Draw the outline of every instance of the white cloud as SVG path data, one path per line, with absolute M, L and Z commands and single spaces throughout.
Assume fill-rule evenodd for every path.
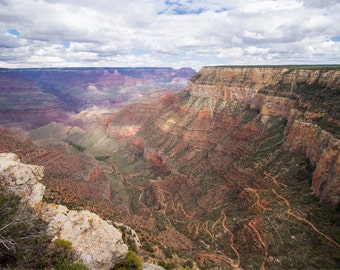
M 1 67 L 58 66 L 154 66 L 191 66 L 198 69 L 201 65 L 231 64 L 339 63 L 339 39 L 335 38 L 340 36 L 340 1 L 332 0 L 317 1 L 311 0 L 246 0 L 242 1 L 228 0 L 195 1 L 183 0 L 111 0 L 37 0 L 33 1 L 17 0 L 1 0 L 0 5 L 0 63 Z

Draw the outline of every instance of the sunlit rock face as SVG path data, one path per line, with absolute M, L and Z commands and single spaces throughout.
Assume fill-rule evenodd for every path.
M 335 204 L 340 203 L 340 179 L 339 175 L 340 163 L 340 140 L 337 139 L 329 132 L 322 130 L 318 125 L 303 121 L 295 120 L 290 129 L 286 142 L 291 152 L 302 152 L 309 158 L 316 168 L 313 174 L 312 184 L 312 188 L 315 193 L 319 197 L 321 201 L 325 200 Z
M 43 170 L 44 170 L 42 166 L 30 165 L 22 164 L 19 158 L 16 154 L 10 153 L 0 153 L 0 174 L 1 186 L 7 188 L 8 190 L 21 197 L 21 201 L 27 203 L 29 206 L 34 207 L 41 203 L 45 189 L 45 186 L 40 183 L 43 176 Z
M 0 153 L 0 174 L 1 186 L 6 189 L 21 197 L 21 201 L 26 203 L 37 211 L 41 218 L 48 223 L 48 229 L 47 233 L 55 238 L 61 238 L 72 242 L 73 251 L 76 257 L 90 269 L 112 269 L 112 267 L 124 261 L 128 250 L 122 239 L 122 234 L 117 229 L 97 215 L 88 211 L 79 211 L 69 210 L 66 206 L 55 204 L 49 204 L 41 201 L 46 187 L 40 183 L 43 176 L 43 166 L 29 165 L 21 163 L 17 155 L 10 153 Z
M 42 219 L 48 222 L 48 233 L 56 238 L 61 238 L 72 242 L 72 248 L 79 259 L 90 269 L 112 269 L 113 266 L 123 262 L 127 254 L 128 248 L 124 243 L 122 239 L 122 235 L 119 231 L 106 221 L 105 221 L 95 214 L 85 210 L 81 211 L 75 211 L 67 209 L 65 206 L 54 204 L 43 204 L 40 211 Z
M 338 147 L 340 134 L 339 111 L 336 104 L 340 102 L 339 94 L 340 72 L 338 68 L 296 67 L 203 67 L 198 74 L 189 81 L 187 91 L 180 94 L 179 100 L 169 109 L 158 115 L 141 128 L 139 136 L 145 139 L 145 158 L 151 164 L 159 166 L 167 160 L 169 167 L 175 169 L 183 163 L 183 159 L 192 159 L 199 152 L 209 150 L 210 156 L 217 155 L 218 159 L 212 159 L 214 164 L 229 163 L 235 158 L 239 158 L 251 150 L 246 142 L 261 140 L 259 136 L 266 129 L 274 124 L 273 119 L 278 119 L 283 125 L 284 142 L 283 147 L 287 147 L 292 153 L 304 153 L 317 169 L 313 177 L 312 187 L 314 192 L 323 200 L 338 204 L 339 196 L 337 185 L 339 178 L 335 172 L 321 178 L 320 171 L 332 171 L 338 167 L 336 155 L 339 151 Z M 247 109 L 251 110 L 260 117 L 261 122 L 255 124 L 246 114 Z M 232 149 L 235 148 L 249 149 L 245 152 Z M 153 149 L 157 149 L 157 153 L 152 154 Z M 228 140 L 222 140 L 223 137 L 229 137 Z M 250 119 L 245 124 L 245 117 Z M 228 153 L 233 153 L 228 160 Z M 222 157 L 221 152 L 227 153 Z

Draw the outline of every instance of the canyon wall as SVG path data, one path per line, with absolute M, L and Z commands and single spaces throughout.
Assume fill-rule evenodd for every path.
M 340 166 L 339 157 L 340 150 L 339 146 L 340 114 L 339 110 L 340 94 L 340 68 L 296 67 L 203 67 L 198 74 L 189 81 L 188 90 L 192 96 L 205 97 L 211 100 L 212 111 L 218 99 L 235 104 L 239 102 L 246 104 L 252 109 L 259 110 L 263 123 L 269 117 L 283 117 L 288 122 L 284 132 L 286 137 L 285 145 L 291 151 L 305 154 L 316 168 L 313 177 L 312 186 L 314 193 L 318 195 L 322 201 L 326 200 L 336 204 L 340 203 L 340 176 L 338 172 Z
M 328 218 L 336 220 L 337 214 L 327 212 L 340 202 L 339 163 L 339 85 L 340 71 L 338 67 L 205 67 L 189 81 L 187 89 L 175 95 L 149 105 L 126 107 L 116 115 L 118 119 L 113 116 L 108 125 L 112 138 L 117 138 L 123 134 L 127 148 L 118 153 L 113 161 L 121 165 L 121 171 L 125 170 L 125 163 L 130 165 L 124 180 L 138 186 L 130 199 L 134 213 L 144 217 L 153 228 L 153 236 L 185 257 L 193 257 L 195 261 L 209 269 L 215 266 L 227 265 L 234 269 L 264 269 L 265 265 L 275 268 L 296 268 L 303 265 L 307 268 L 318 268 L 319 262 L 327 263 L 331 269 L 336 262 L 322 251 L 317 248 L 315 234 L 310 229 L 317 228 L 330 232 L 325 223 L 326 219 L 338 229 Z M 338 237 L 331 233 L 336 241 L 324 244 L 334 251 L 340 247 Z M 130 177 L 137 174 L 152 180 L 144 182 Z M 123 128 L 137 127 L 129 134 L 120 132 Z M 137 165 L 133 170 L 132 161 Z M 292 254 L 292 249 L 300 251 Z

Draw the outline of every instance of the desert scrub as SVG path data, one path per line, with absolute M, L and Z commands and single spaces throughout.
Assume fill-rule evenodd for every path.
M 71 146 L 75 148 L 76 150 L 81 152 L 86 150 L 86 147 L 79 145 L 68 140 L 65 140 L 66 144 L 67 143 Z
M 161 262 L 160 260 L 159 265 L 165 269 L 169 270 L 171 269 L 175 269 L 176 267 L 177 266 L 173 263 L 169 263 L 162 261 Z
M 141 248 L 150 253 L 154 253 L 155 251 L 155 249 L 154 249 L 152 244 L 149 242 L 144 243 L 141 247 Z
M 43 267 L 45 264 L 46 251 L 50 242 L 50 240 L 46 233 L 47 224 L 37 217 L 34 211 L 30 207 L 25 204 L 20 203 L 20 198 L 17 196 L 0 189 L 0 268 L 18 268 L 22 269 L 33 268 L 35 269 Z
M 143 270 L 142 262 L 141 261 L 134 251 L 129 250 L 126 257 L 125 262 L 119 265 L 112 269 L 117 270 Z
M 57 269 L 82 270 L 86 269 L 85 265 L 77 263 L 73 263 L 71 259 L 72 243 L 66 240 L 58 238 L 51 245 L 51 238 L 46 234 L 47 224 L 37 217 L 36 213 L 28 206 L 24 203 L 20 203 L 20 198 L 17 196 L 0 189 L 0 268 L 17 269 L 49 269 L 53 268 Z
M 72 249 L 72 242 L 69 241 L 61 238 L 57 238 L 57 239 L 53 241 L 51 248 L 52 254 L 56 256 L 56 261 L 52 264 L 54 265 L 54 269 L 59 270 L 86 270 L 87 268 L 85 265 L 77 262 L 73 262 Z

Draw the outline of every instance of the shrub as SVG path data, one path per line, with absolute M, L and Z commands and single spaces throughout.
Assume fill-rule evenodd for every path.
M 173 257 L 173 253 L 172 249 L 164 246 L 159 247 L 161 248 L 164 254 L 167 258 L 171 258 Z
M 152 253 L 155 252 L 154 248 L 153 248 L 151 243 L 148 242 L 142 245 L 142 249 L 143 249 L 148 252 Z
M 52 252 L 56 259 L 57 260 L 53 263 L 56 270 L 84 270 L 88 268 L 83 264 L 75 262 L 73 262 L 72 257 L 72 242 L 69 241 L 61 238 L 57 238 L 53 243 L 51 248 Z
M 67 143 L 71 146 L 75 148 L 76 150 L 81 152 L 86 150 L 86 147 L 79 145 L 68 140 L 65 140 L 66 144 Z
M 17 196 L 0 189 L 0 269 L 40 269 L 51 268 L 67 270 L 85 270 L 86 266 L 82 264 L 72 262 L 72 243 L 64 239 L 58 238 L 51 245 L 51 238 L 46 235 L 47 224 L 37 217 L 36 213 L 30 207 L 23 203 L 20 203 L 20 198 Z
M 141 261 L 139 257 L 137 256 L 135 252 L 130 250 L 127 254 L 126 259 L 124 263 L 115 267 L 114 270 L 143 270 L 142 262 Z
M 193 268 L 194 265 L 192 261 L 190 260 L 188 260 L 188 262 L 187 260 L 183 266 L 186 270 L 187 267 L 189 267 L 189 269 Z
M 159 264 L 160 266 L 168 270 L 176 268 L 176 265 L 173 263 L 167 263 L 163 261 L 160 261 Z
M 49 240 L 46 233 L 47 224 L 37 217 L 34 211 L 30 207 L 25 204 L 21 204 L 18 196 L 6 192 L 0 188 L 0 268 L 4 267 L 17 268 L 42 268 L 45 264 L 43 259 L 46 254 L 46 250 L 48 246 Z

